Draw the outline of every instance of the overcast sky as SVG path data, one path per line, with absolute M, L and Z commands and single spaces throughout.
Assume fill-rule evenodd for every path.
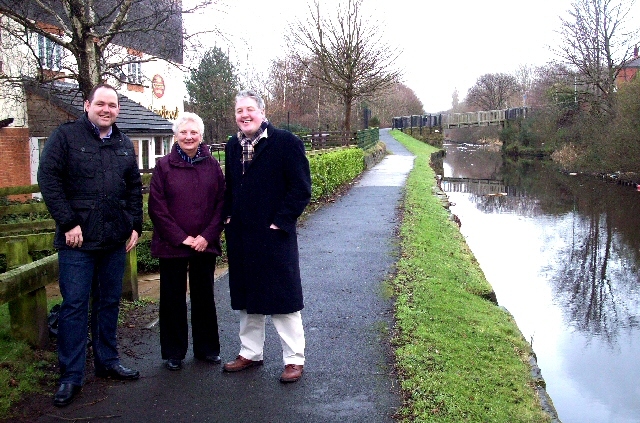
M 362 14 L 369 17 L 368 24 L 378 27 L 387 45 L 403 50 L 396 64 L 403 74 L 403 82 L 414 91 L 422 102 L 426 112 L 437 112 L 451 108 L 453 91 L 457 88 L 461 101 L 466 95 L 468 90 L 481 75 L 488 73 L 513 73 L 522 65 L 543 65 L 556 57 L 550 49 L 557 44 L 560 16 L 567 17 L 567 12 L 571 7 L 571 0 L 541 0 L 525 2 L 521 0 L 458 0 L 454 1 L 396 0 L 364 0 Z M 229 37 L 227 41 L 215 40 L 211 37 L 210 42 L 226 49 L 234 63 L 243 69 L 250 61 L 255 68 L 267 70 L 271 59 L 286 57 L 285 36 L 289 23 L 304 19 L 312 0 L 246 0 L 239 2 L 226 0 L 226 5 L 219 7 L 213 17 L 209 12 L 205 19 L 195 21 L 197 26 L 215 26 Z M 320 0 L 322 13 L 334 13 L 340 0 Z M 632 13 L 640 18 L 640 0 Z M 626 27 L 640 26 L 637 20 L 628 23 Z

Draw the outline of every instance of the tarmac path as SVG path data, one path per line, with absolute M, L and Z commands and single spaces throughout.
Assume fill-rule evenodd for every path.
M 384 280 L 391 274 L 397 255 L 395 231 L 398 224 L 397 209 L 402 199 L 404 183 L 415 158 L 384 130 L 380 130 L 381 139 L 392 153 L 370 170 L 346 193 L 311 215 L 298 229 L 301 267 L 305 304 L 302 314 L 306 335 L 306 360 L 303 378 L 298 383 L 282 384 L 278 380 L 283 368 L 281 349 L 277 334 L 268 319 L 264 365 L 237 373 L 223 373 L 220 366 L 195 361 L 189 351 L 180 371 L 171 372 L 166 369 L 160 355 L 158 327 L 153 327 L 122 356 L 122 363 L 141 371 L 141 379 L 133 382 L 104 381 L 89 377 L 81 395 L 68 407 L 58 409 L 52 406 L 50 412 L 40 417 L 38 422 L 56 422 L 79 419 L 95 421 L 136 422 L 243 422 L 259 423 L 394 422 L 393 414 L 402 403 L 394 370 L 392 351 L 388 344 L 393 315 L 392 301 L 384 296 Z M 216 298 L 223 362 L 234 359 L 239 349 L 237 314 L 229 306 L 228 279 L 226 275 L 216 281 Z

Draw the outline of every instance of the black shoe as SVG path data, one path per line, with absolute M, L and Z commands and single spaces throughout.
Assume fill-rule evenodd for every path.
M 53 403 L 55 406 L 60 407 L 66 406 L 71 403 L 76 395 L 81 391 L 82 387 L 78 385 L 70 384 L 72 383 L 61 383 L 59 388 L 55 394 L 54 393 Z
M 213 364 L 217 364 L 221 363 L 221 359 L 219 355 L 214 354 L 210 354 L 208 355 L 195 355 L 194 357 L 199 360 L 205 361 Z
M 131 369 L 125 367 L 120 364 L 115 364 L 110 367 L 102 369 L 96 369 L 96 376 L 102 378 L 110 378 L 120 380 L 134 380 L 138 379 L 140 375 L 137 370 Z
M 166 367 L 170 370 L 174 371 L 179 370 L 182 368 L 182 360 L 178 359 L 168 359 L 166 365 Z

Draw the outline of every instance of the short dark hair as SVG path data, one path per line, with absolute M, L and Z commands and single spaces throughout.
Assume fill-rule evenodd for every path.
M 116 89 L 112 86 L 106 83 L 100 83 L 92 88 L 86 100 L 91 104 L 95 96 L 96 91 L 101 88 L 104 88 L 113 90 L 116 94 L 118 98 L 118 105 L 119 103 L 119 97 Z

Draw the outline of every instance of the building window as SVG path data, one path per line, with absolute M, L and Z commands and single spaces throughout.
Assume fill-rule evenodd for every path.
M 141 63 L 137 62 L 127 64 L 127 82 L 131 84 L 135 84 L 142 85 L 142 76 Z M 136 57 L 131 56 L 128 60 L 137 60 Z
M 149 160 L 149 153 L 150 147 L 149 149 L 150 140 L 146 139 L 142 139 L 144 140 L 141 140 L 141 148 L 140 153 L 142 165 L 142 169 L 147 170 L 145 169 L 150 169 Z
M 170 153 L 171 149 L 171 145 L 172 137 L 168 136 L 159 137 L 159 136 L 154 138 L 155 148 L 155 157 L 157 158 L 162 157 Z
M 61 70 L 62 60 L 62 46 L 54 42 L 40 34 L 38 34 L 38 55 L 41 67 L 47 69 L 57 71 Z
M 38 158 L 40 159 L 42 155 L 43 149 L 44 151 L 44 147 L 46 140 L 46 138 L 39 138 L 37 139 L 38 145 Z

